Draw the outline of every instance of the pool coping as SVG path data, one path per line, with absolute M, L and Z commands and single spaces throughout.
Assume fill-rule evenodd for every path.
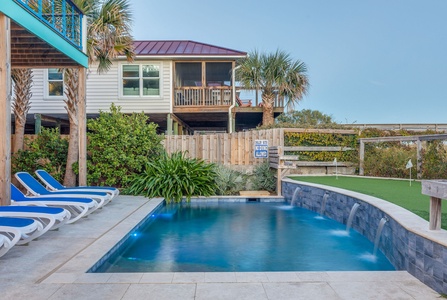
M 360 297 L 390 299 L 438 299 L 439 295 L 406 271 L 374 271 L 286 272 L 254 272 L 140 273 L 85 273 L 88 269 L 152 210 L 161 203 L 162 199 L 150 199 L 121 195 L 103 209 L 72 225 L 63 226 L 60 230 L 47 233 L 43 238 L 33 242 L 27 247 L 16 247 L 1 258 L 0 287 L 3 299 L 99 299 L 189 299 L 293 299 L 298 295 L 304 299 L 355 299 Z M 91 230 L 99 226 L 100 230 Z

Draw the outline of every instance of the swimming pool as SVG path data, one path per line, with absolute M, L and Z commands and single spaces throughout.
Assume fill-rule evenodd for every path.
M 326 218 L 322 218 L 312 211 L 279 203 L 254 203 L 196 202 L 182 205 L 165 205 L 146 218 L 141 226 L 130 232 L 123 243 L 113 252 L 102 259 L 102 264 L 98 264 L 89 272 L 237 272 L 260 271 L 322 271 L 345 270 L 395 270 L 392 265 L 380 251 L 375 260 L 367 259 L 373 251 L 374 245 L 360 234 L 351 230 L 348 235 L 338 234 L 345 230 L 345 225 Z

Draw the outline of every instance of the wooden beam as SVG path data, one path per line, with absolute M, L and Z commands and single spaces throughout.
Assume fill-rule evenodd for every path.
M 441 203 L 442 199 L 435 197 L 430 197 L 430 207 L 429 226 L 429 230 L 440 230 L 441 228 L 441 214 L 442 208 Z
M 357 134 L 357 131 L 355 130 L 350 130 L 330 129 L 315 129 L 295 128 L 285 128 L 284 131 L 284 133 L 292 132 L 293 133 L 315 133 L 334 134 Z
M 417 173 L 417 179 L 421 179 L 422 177 L 422 142 L 419 140 L 417 140 L 417 159 L 416 163 Z
M 167 115 L 167 131 L 166 135 L 172 135 L 172 130 L 173 122 L 171 116 L 171 115 L 169 112 Z
M 86 113 L 86 69 L 83 67 L 79 67 L 79 76 L 78 95 L 79 99 L 78 108 L 78 125 L 79 147 L 79 185 L 83 186 L 87 186 L 87 139 L 86 135 L 87 131 L 87 127 L 86 120 L 87 120 Z
M 10 46 L 10 19 L 0 12 L 0 205 L 10 205 L 11 201 L 11 191 L 10 187 L 11 179 L 11 103 L 11 89 Z
M 436 140 L 440 140 L 447 139 L 447 134 L 434 134 L 432 135 L 424 135 L 404 136 L 392 136 L 388 137 L 368 138 L 362 138 L 358 140 L 365 142 L 380 142 L 401 141 L 415 141 L 419 140 L 423 141 Z
M 362 176 L 364 175 L 364 161 L 365 147 L 365 143 L 361 140 L 360 140 L 359 159 L 359 175 Z
M 302 151 L 306 152 L 309 151 L 328 151 L 332 152 L 347 151 L 356 150 L 354 149 L 349 147 L 333 146 L 286 146 L 288 147 L 283 147 L 283 151 Z

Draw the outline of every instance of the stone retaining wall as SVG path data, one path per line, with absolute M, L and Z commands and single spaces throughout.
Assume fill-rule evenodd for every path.
M 329 193 L 323 215 L 346 225 L 352 207 L 356 203 L 360 204 L 352 223 L 352 228 L 374 242 L 379 222 L 384 216 L 388 220 L 383 228 L 380 241 L 379 248 L 391 262 L 397 270 L 406 270 L 411 274 L 439 293 L 447 294 L 447 234 L 445 230 L 436 232 L 428 230 L 428 223 L 410 212 L 389 202 L 365 195 L 336 188 L 284 179 L 282 183 L 282 189 L 285 200 L 290 202 L 297 187 L 301 189 L 296 200 L 296 205 L 320 213 L 324 194 Z

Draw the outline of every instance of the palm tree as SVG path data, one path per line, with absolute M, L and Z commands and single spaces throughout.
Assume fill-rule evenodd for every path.
M 105 0 L 101 1 L 93 0 L 72 0 L 84 13 L 88 17 L 87 32 L 87 53 L 89 60 L 89 64 L 96 64 L 98 73 L 103 73 L 109 70 L 112 64 L 112 60 L 119 55 L 125 55 L 128 61 L 132 61 L 134 56 L 133 45 L 133 39 L 130 33 L 132 28 L 130 28 L 132 17 L 128 0 Z M 72 186 L 76 184 L 76 176 L 73 169 L 73 164 L 78 161 L 79 154 L 78 125 L 78 110 L 79 96 L 77 92 L 78 85 L 79 69 L 66 69 L 64 73 L 65 91 L 67 98 L 65 101 L 70 123 L 70 136 L 66 170 L 64 180 L 64 184 L 68 186 Z
M 33 73 L 31 69 L 12 69 L 11 74 L 12 78 L 14 82 L 14 96 L 12 108 L 15 118 L 15 132 L 14 143 L 12 149 L 12 151 L 14 154 L 23 149 L 24 141 L 24 135 L 26 119 L 27 114 L 30 108 L 30 100 L 32 96 L 31 89 L 33 81 Z
M 293 61 L 285 51 L 277 50 L 276 52 L 267 54 L 254 51 L 239 62 L 240 66 L 236 76 L 244 88 L 251 89 L 261 90 L 262 96 L 263 117 L 262 122 L 263 125 L 270 125 L 274 123 L 274 115 L 273 111 L 274 105 L 274 101 L 277 96 L 285 98 L 287 109 L 293 110 L 295 104 L 300 101 L 307 92 L 309 85 L 307 74 L 307 68 L 305 64 L 299 60 Z

